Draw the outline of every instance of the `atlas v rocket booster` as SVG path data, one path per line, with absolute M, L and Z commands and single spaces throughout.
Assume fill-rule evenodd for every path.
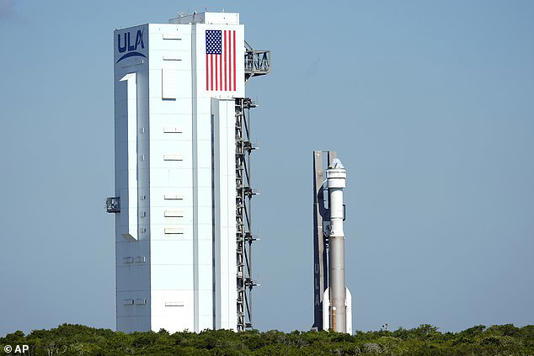
M 318 330 L 329 330 L 352 334 L 352 298 L 345 282 L 345 238 L 343 227 L 345 216 L 345 208 L 343 196 L 343 190 L 346 185 L 346 169 L 333 151 L 328 151 L 328 167 L 326 171 L 326 179 L 324 181 L 322 163 L 322 151 L 314 151 L 314 271 L 314 291 L 315 297 L 314 304 L 315 320 L 314 327 Z M 325 189 L 328 193 L 325 199 Z M 324 206 L 327 201 L 328 207 Z
M 329 166 L 326 173 L 327 177 L 327 184 L 329 199 L 328 207 L 329 215 L 328 243 L 329 287 L 325 290 L 323 298 L 323 325 L 329 324 L 329 329 L 338 332 L 343 332 L 352 333 L 351 300 L 351 296 L 345 284 L 345 237 L 343 229 L 344 218 L 345 212 L 343 196 L 343 190 L 346 184 L 346 171 L 340 160 L 335 158 Z

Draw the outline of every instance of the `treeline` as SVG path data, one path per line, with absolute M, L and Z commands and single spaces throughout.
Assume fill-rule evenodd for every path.
M 457 333 L 448 332 L 440 333 L 436 327 L 422 324 L 419 328 L 388 331 L 359 332 L 353 336 L 345 334 L 322 332 L 298 332 L 286 333 L 278 331 L 250 331 L 239 333 L 226 330 L 207 330 L 200 333 L 182 332 L 171 334 L 164 330 L 157 332 L 140 332 L 127 334 L 106 329 L 97 329 L 81 325 L 64 324 L 56 328 L 49 330 L 35 330 L 26 335 L 20 330 L 0 338 L 0 345 L 4 350 L 7 345 L 14 351 L 16 346 L 29 345 L 25 355 L 216 355 L 460 355 L 534 355 L 534 325 L 519 328 L 510 324 L 487 327 L 479 325 Z

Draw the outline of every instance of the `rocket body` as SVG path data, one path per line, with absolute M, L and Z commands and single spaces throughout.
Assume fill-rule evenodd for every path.
M 350 293 L 346 287 L 345 276 L 345 236 L 343 228 L 345 211 L 343 191 L 346 185 L 346 170 L 339 159 L 334 159 L 326 172 L 329 201 L 329 217 L 330 225 L 328 234 L 329 246 L 328 261 L 329 259 L 329 285 L 325 293 L 323 301 L 323 314 L 328 313 L 328 322 L 325 320 L 323 325 L 328 325 L 329 329 L 337 332 L 352 333 L 352 303 Z

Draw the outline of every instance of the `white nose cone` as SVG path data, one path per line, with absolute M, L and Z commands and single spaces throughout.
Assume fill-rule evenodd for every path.
M 332 163 L 330 168 L 339 169 L 344 169 L 344 167 L 340 159 L 336 158 L 332 160 Z

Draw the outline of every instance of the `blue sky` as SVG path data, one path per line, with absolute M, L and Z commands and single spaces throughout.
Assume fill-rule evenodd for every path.
M 254 175 L 260 195 L 255 202 L 255 225 L 261 238 L 255 249 L 255 274 L 262 286 L 254 293 L 255 326 L 259 329 L 306 330 L 313 324 L 311 152 L 315 149 L 335 149 L 348 170 L 347 205 L 347 282 L 353 294 L 355 329 L 377 329 L 386 321 L 393 328 L 430 323 L 444 330 L 460 330 L 477 324 L 534 323 L 534 86 L 534 3 L 530 1 L 378 1 L 292 2 L 272 1 L 267 3 L 211 1 L 208 6 L 195 1 L 54 1 L 0 0 L 0 118 L 3 128 L 0 133 L 2 204 L 0 208 L 1 272 L 0 335 L 13 331 L 55 327 L 64 321 L 114 329 L 114 219 L 104 211 L 104 198 L 113 194 L 113 29 L 148 22 L 165 22 L 179 11 L 240 11 L 249 44 L 273 51 L 273 74 L 252 80 L 246 90 L 261 106 L 253 113 L 254 136 L 262 149 L 255 154 Z

